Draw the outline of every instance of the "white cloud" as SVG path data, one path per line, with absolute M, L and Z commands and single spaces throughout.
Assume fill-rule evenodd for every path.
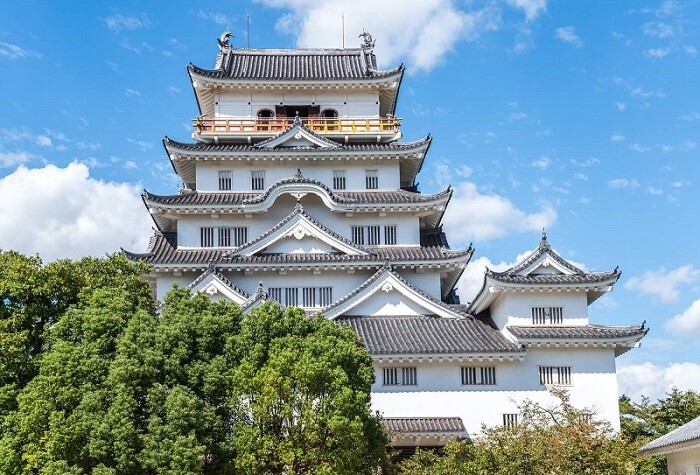
M 545 170 L 548 169 L 551 164 L 551 159 L 545 156 L 542 156 L 531 163 L 531 167 L 537 168 L 541 170 Z
M 678 336 L 686 336 L 689 334 L 694 334 L 700 336 L 700 299 L 693 302 L 688 308 L 681 313 L 674 316 L 666 325 L 667 329 L 672 333 Z
M 699 120 L 700 118 L 700 113 L 694 111 L 680 116 L 679 115 L 678 119 L 686 121 L 692 121 Z
M 663 190 L 658 188 L 652 187 L 648 187 L 647 190 L 648 193 L 652 195 L 661 195 L 663 194 Z
M 76 141 L 76 145 L 79 149 L 84 150 L 92 150 L 92 151 L 100 149 L 102 147 L 100 143 L 80 142 L 81 141 L 77 142 Z
M 123 168 L 126 169 L 138 169 L 138 165 L 133 161 L 129 160 L 125 162 L 124 161 Z
M 512 267 L 515 263 L 508 263 L 504 262 L 496 263 L 491 262 L 487 257 L 480 257 L 470 261 L 459 281 L 457 285 L 457 294 L 459 295 L 461 302 L 465 304 L 473 300 L 483 284 L 484 274 L 487 267 L 494 271 L 500 272 Z
M 574 175 L 574 179 L 575 178 L 582 181 L 587 181 L 589 180 L 587 176 L 585 174 L 577 173 Z
M 554 32 L 554 37 L 566 43 L 572 44 L 577 47 L 581 47 L 583 44 L 581 39 L 577 36 L 576 31 L 574 26 L 567 26 L 565 27 L 557 28 Z
M 150 21 L 144 12 L 140 17 L 121 15 L 123 14 L 116 14 L 103 19 L 103 22 L 108 29 L 114 32 L 119 32 L 123 30 L 134 30 L 146 28 L 150 25 Z
M 619 178 L 615 179 L 609 181 L 608 183 L 610 187 L 615 189 L 630 188 L 636 188 L 641 185 L 634 179 Z
M 618 103 L 617 101 L 616 106 L 619 111 L 624 111 L 626 108 L 627 107 L 625 103 L 619 102 Z
M 661 22 L 656 21 L 654 22 L 649 22 L 644 24 L 643 28 L 643 32 L 645 35 L 652 36 L 659 38 L 667 38 L 675 36 L 675 31 L 674 27 L 668 24 Z
M 25 151 L 21 151 L 7 152 L 0 151 L 0 168 L 8 168 L 27 163 L 39 157 Z
M 153 144 L 144 141 L 131 138 L 127 138 L 127 141 L 136 145 L 143 151 L 146 151 L 153 147 Z
M 169 92 L 174 95 L 177 94 L 179 94 L 183 91 L 179 88 L 174 86 L 169 86 L 165 89 Z
M 474 183 L 465 181 L 458 184 L 455 188 L 450 205 L 447 209 L 444 219 L 445 230 L 452 240 L 464 243 L 474 240 L 486 240 L 501 237 L 511 233 L 518 232 L 539 231 L 552 225 L 557 217 L 557 212 L 549 202 L 541 202 L 539 211 L 534 213 L 526 213 L 505 197 L 494 194 L 481 194 Z
M 27 58 L 40 58 L 43 56 L 36 51 L 25 49 L 17 45 L 4 42 L 0 42 L 0 57 L 6 57 L 10 59 Z
M 616 142 L 621 142 L 625 140 L 625 138 L 623 135 L 619 134 L 615 134 L 610 137 L 610 139 L 611 141 Z
M 527 118 L 529 116 L 525 113 L 521 112 L 511 112 L 508 117 L 510 121 L 519 121 Z
M 143 94 L 139 91 L 134 89 L 128 88 L 126 89 L 125 90 L 125 94 L 130 97 L 141 97 L 142 95 Z
M 639 402 L 643 396 L 649 397 L 652 401 L 662 398 L 674 387 L 680 390 L 689 390 L 700 391 L 700 364 L 689 362 L 672 363 L 664 367 L 648 362 L 641 364 L 636 364 L 618 367 L 617 371 L 618 379 L 618 390 L 620 395 L 627 395 L 633 400 Z
M 89 177 L 89 169 L 83 164 L 73 163 L 64 168 L 49 165 L 38 169 L 27 169 L 24 165 L 0 180 L 0 193 L 4 198 L 0 203 L 0 220 L 3 224 L 3 231 L 0 235 L 0 249 L 12 249 L 28 254 L 38 253 L 47 261 L 63 258 L 78 258 L 85 255 L 102 256 L 105 252 L 117 252 L 120 246 L 141 251 L 146 248 L 152 224 L 139 196 L 139 187 L 123 183 L 106 182 Z
M 700 270 L 695 269 L 693 265 L 685 265 L 667 272 L 664 266 L 654 271 L 647 271 L 640 277 L 632 277 L 624 284 L 624 288 L 655 297 L 664 302 L 672 302 L 677 300 L 679 296 L 679 286 L 691 284 L 700 280 Z
M 278 30 L 295 36 L 297 47 L 340 47 L 342 43 L 341 15 L 344 15 L 346 37 L 345 42 L 347 48 L 361 45 L 358 35 L 365 29 L 375 36 L 377 57 L 383 67 L 395 66 L 404 59 L 411 63 L 411 70 L 430 70 L 443 61 L 445 55 L 454 48 L 458 42 L 478 39 L 484 33 L 498 28 L 501 22 L 499 9 L 492 4 L 469 10 L 460 10 L 452 0 L 386 0 L 379 2 L 372 0 L 355 0 L 350 7 L 346 0 L 328 0 L 321 2 L 309 0 L 259 0 L 267 6 L 289 11 L 279 19 L 277 25 Z M 515 3 L 532 3 L 520 0 Z
M 688 55 L 695 56 L 697 55 L 697 48 L 693 45 L 685 45 L 684 48 L 684 50 Z
M 664 57 L 671 53 L 671 48 L 669 47 L 663 48 L 659 47 L 661 48 L 654 48 L 646 50 L 644 53 L 646 56 L 659 59 Z
M 573 166 L 581 168 L 586 168 L 591 166 L 598 165 L 600 164 L 600 160 L 598 158 L 592 157 L 584 161 L 581 162 L 574 159 L 570 160 Z
M 531 20 L 537 17 L 539 13 L 546 10 L 546 0 L 508 0 L 508 3 L 514 7 L 522 9 L 525 13 L 527 20 Z
M 230 26 L 232 23 L 232 19 L 226 15 L 222 13 L 216 12 L 209 12 L 201 10 L 198 10 L 197 15 L 198 18 L 211 21 L 218 25 L 223 26 Z

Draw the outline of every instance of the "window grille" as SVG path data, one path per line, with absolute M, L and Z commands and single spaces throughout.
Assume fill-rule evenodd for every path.
M 541 385 L 571 385 L 571 367 L 567 366 L 538 366 L 539 381 Z
M 518 423 L 518 414 L 512 413 L 505 413 L 507 414 L 503 414 L 503 423 L 504 427 L 515 427 Z
M 232 230 L 232 246 L 240 246 L 244 244 L 248 241 L 248 227 L 233 227 Z
M 223 228 L 219 228 L 218 239 L 219 237 L 219 246 L 224 247 L 230 247 L 231 245 L 231 228 L 221 227 Z
M 395 225 L 384 226 L 384 245 L 395 245 L 397 242 L 397 226 Z
M 366 189 L 378 189 L 378 170 L 374 169 L 376 170 L 366 170 Z
M 381 227 L 377 225 L 367 226 L 367 245 L 379 245 L 380 243 L 381 231 Z
M 333 170 L 333 189 L 342 190 L 346 189 L 346 170 Z
M 550 324 L 554 325 L 563 323 L 563 307 L 532 307 L 532 323 L 536 325 L 541 325 Z
M 232 190 L 232 171 L 228 170 L 229 171 L 218 171 L 218 178 L 219 190 L 226 191 Z
M 461 367 L 461 377 L 462 385 L 496 385 L 496 367 L 490 366 L 492 367 Z
M 200 235 L 201 247 L 215 247 L 215 229 L 217 228 L 211 227 L 202 227 L 200 230 Z
M 417 385 L 417 371 L 416 367 L 396 367 L 392 368 L 383 368 L 383 386 L 408 386 Z
M 264 190 L 265 186 L 265 170 L 259 170 L 255 171 L 251 171 L 252 190 Z
M 364 245 L 365 243 L 364 235 L 365 235 L 363 226 L 351 226 L 352 242 L 359 245 Z
M 298 306 L 298 294 L 299 289 L 294 287 L 272 287 L 268 289 L 268 293 L 271 299 L 275 300 L 284 306 Z

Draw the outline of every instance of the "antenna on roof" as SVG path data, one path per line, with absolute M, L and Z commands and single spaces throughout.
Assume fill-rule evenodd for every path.
M 344 50 L 345 46 L 345 33 L 344 18 L 344 14 L 341 14 L 342 33 L 342 47 Z
M 247 36 L 247 48 L 250 49 L 250 16 L 248 13 L 246 16 Z

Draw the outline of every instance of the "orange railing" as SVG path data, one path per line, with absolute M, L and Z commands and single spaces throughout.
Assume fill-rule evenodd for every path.
M 295 118 L 198 118 L 193 120 L 193 124 L 196 134 L 204 135 L 227 134 L 244 134 L 248 133 L 273 134 L 281 132 L 294 123 Z M 311 130 L 318 133 L 339 134 L 384 133 L 391 134 L 399 132 L 400 119 L 393 117 L 389 118 L 301 118 L 302 123 Z

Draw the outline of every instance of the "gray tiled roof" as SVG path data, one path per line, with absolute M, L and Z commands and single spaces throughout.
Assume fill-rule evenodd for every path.
M 643 453 L 652 451 L 656 454 L 665 454 L 664 449 L 672 445 L 694 441 L 700 442 L 700 417 L 698 417 L 666 434 L 654 440 L 643 446 L 640 450 Z
M 368 351 L 373 355 L 465 354 L 501 353 L 516 353 L 524 351 L 508 340 L 498 331 L 471 317 L 455 318 L 445 318 L 434 316 L 348 316 L 335 320 L 348 324 L 363 341 Z
M 178 142 L 166 137 L 163 141 L 165 145 L 184 151 L 195 152 L 214 152 L 218 153 L 229 152 L 251 153 L 263 155 L 279 153 L 284 154 L 296 153 L 307 155 L 310 153 L 315 153 L 320 155 L 326 154 L 330 151 L 338 151 L 364 153 L 365 152 L 394 152 L 409 151 L 423 146 L 431 141 L 431 136 L 427 137 L 419 140 L 408 142 L 375 143 L 365 144 L 343 144 L 337 143 L 337 147 L 331 148 L 307 147 L 300 147 L 269 149 L 261 150 L 254 145 L 226 143 L 215 144 L 211 143 L 188 143 Z
M 582 326 L 509 326 L 508 328 L 513 335 L 520 339 L 558 339 L 562 340 L 585 339 L 616 339 L 640 336 L 645 336 L 648 329 L 643 326 L 633 326 L 625 327 L 592 325 L 586 325 Z
M 144 191 L 143 198 L 151 203 L 173 206 L 220 206 L 225 207 L 230 206 L 256 204 L 262 202 L 278 187 L 291 184 L 309 184 L 319 186 L 329 195 L 332 200 L 340 204 L 413 204 L 428 203 L 447 198 L 453 193 L 450 188 L 442 192 L 434 194 L 425 194 L 409 192 L 402 190 L 380 191 L 349 191 L 341 192 L 332 190 L 320 181 L 304 177 L 291 177 L 275 182 L 263 192 L 188 192 L 175 195 L 157 195 Z
M 408 418 L 390 417 L 384 417 L 383 421 L 387 431 L 391 433 L 445 433 L 449 432 L 456 433 L 462 433 L 466 431 L 465 427 L 461 418 L 457 417 L 412 417 Z
M 513 267 L 503 272 L 497 272 L 487 269 L 486 276 L 502 283 L 541 285 L 591 284 L 613 280 L 617 281 L 621 275 L 617 268 L 611 271 L 601 272 L 591 272 L 578 268 L 561 257 L 551 249 L 545 233 L 543 233 L 541 241 L 537 249 L 526 258 Z M 536 274 L 518 275 L 544 255 L 548 256 L 572 274 Z
M 222 69 L 208 70 L 191 65 L 189 67 L 190 71 L 198 75 L 220 79 L 257 80 L 266 80 L 270 81 L 281 80 L 354 80 L 387 78 L 403 72 L 403 67 L 385 71 L 377 71 L 374 55 L 360 48 L 336 49 L 244 49 L 232 48 L 224 52 L 222 60 Z
M 235 285 L 233 283 L 217 270 L 215 266 L 210 266 L 207 270 L 191 283 L 186 287 L 189 289 L 193 289 L 209 276 L 213 274 L 215 276 L 231 289 L 238 293 L 243 297 L 247 299 L 250 298 L 250 295 Z
M 231 250 L 217 249 L 193 249 L 179 250 L 160 233 L 156 232 L 146 253 L 122 252 L 130 259 L 143 261 L 152 264 L 182 264 L 205 265 L 212 263 L 225 265 L 267 264 L 265 265 L 316 263 L 360 263 L 382 265 L 385 261 L 396 262 L 405 262 L 442 260 L 455 259 L 470 256 L 474 250 L 470 247 L 464 250 L 453 250 L 437 247 L 404 246 L 367 248 L 369 255 L 323 254 L 300 254 L 295 253 L 283 254 L 258 254 L 251 256 L 225 257 Z

